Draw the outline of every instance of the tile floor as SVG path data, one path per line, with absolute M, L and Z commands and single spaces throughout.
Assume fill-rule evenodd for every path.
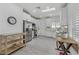
M 51 38 L 43 37 L 39 37 L 32 40 L 32 41 L 27 43 L 26 45 L 27 46 L 13 53 L 12 55 L 58 55 L 59 53 L 59 51 L 55 50 L 56 46 L 55 44 L 56 40 L 57 39 Z M 72 49 L 70 50 L 74 53 L 71 54 L 76 54 Z
M 46 38 L 48 37 L 44 38 L 46 37 L 38 37 L 40 38 L 36 38 L 34 39 L 30 42 L 25 45 L 27 46 L 23 48 L 12 54 L 15 55 L 56 55 L 57 53 L 55 49 L 56 48 L 55 45 L 55 39 L 51 38 Z

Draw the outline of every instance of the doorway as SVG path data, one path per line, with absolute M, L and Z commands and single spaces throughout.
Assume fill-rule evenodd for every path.
M 27 33 L 26 43 L 27 42 L 28 42 L 32 40 L 32 22 L 31 22 L 24 20 L 23 21 L 23 32 L 26 33 Z

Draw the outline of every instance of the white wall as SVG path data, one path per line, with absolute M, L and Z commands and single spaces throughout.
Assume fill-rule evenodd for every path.
M 61 8 L 61 25 L 67 25 L 68 23 L 68 6 L 67 6 L 63 8 Z
M 36 23 L 36 20 L 29 15 L 23 12 L 23 20 L 26 20 L 31 22 Z
M 0 4 L 0 34 L 10 34 L 23 32 L 23 24 L 22 26 L 23 15 L 22 8 L 19 7 L 13 4 L 8 3 L 10 4 L 6 3 L 2 4 L 4 3 Z M 9 16 L 13 16 L 17 19 L 17 23 L 14 25 L 10 25 L 7 21 L 7 19 Z
M 72 22 L 74 14 L 73 8 L 75 7 L 72 7 L 72 4 L 68 4 L 68 23 L 69 29 L 68 27 L 69 31 L 69 36 L 72 37 Z

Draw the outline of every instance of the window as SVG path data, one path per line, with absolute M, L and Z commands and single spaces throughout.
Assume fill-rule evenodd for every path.
M 72 30 L 72 34 L 73 38 L 77 41 L 79 41 L 79 17 L 76 17 L 76 19 L 72 21 L 73 26 Z

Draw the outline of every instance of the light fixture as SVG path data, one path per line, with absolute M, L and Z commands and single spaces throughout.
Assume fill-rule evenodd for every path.
M 56 8 L 51 8 L 47 9 L 41 11 L 43 12 L 47 12 L 56 10 Z

